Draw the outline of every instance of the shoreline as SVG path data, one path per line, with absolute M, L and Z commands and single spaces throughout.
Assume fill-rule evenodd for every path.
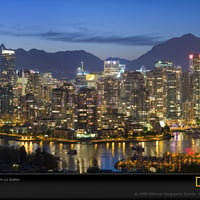
M 174 136 L 171 135 L 167 136 L 168 137 L 162 135 L 156 136 L 143 136 L 132 138 L 126 138 L 108 139 L 87 139 L 81 140 L 76 139 L 76 140 L 61 138 L 50 138 L 52 137 L 46 138 L 41 136 L 23 135 L 14 134 L 0 133 L 0 138 L 19 141 L 24 142 L 35 141 L 41 141 L 45 142 L 45 141 L 49 142 L 53 141 L 51 142 L 71 143 L 91 143 L 95 144 L 96 143 L 115 142 L 141 142 L 158 141 L 168 139 L 169 139 Z

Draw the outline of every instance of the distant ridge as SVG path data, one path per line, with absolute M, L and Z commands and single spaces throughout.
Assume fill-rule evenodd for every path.
M 90 71 L 90 72 L 103 70 L 103 61 L 97 57 L 83 50 L 71 51 L 65 51 L 53 53 L 49 53 L 42 50 L 32 49 L 28 51 L 26 51 L 23 49 L 17 49 L 16 52 L 16 65 L 21 68 L 30 68 L 39 70 L 41 72 L 51 72 L 55 75 L 60 78 L 65 78 L 69 79 L 74 78 L 75 72 L 76 74 L 76 69 L 81 66 L 81 61 L 83 61 L 86 70 Z
M 81 66 L 81 61 L 83 61 L 85 70 L 91 72 L 103 71 L 103 60 L 92 54 L 83 50 L 71 51 L 63 51 L 52 53 L 47 52 L 43 50 L 32 49 L 28 51 L 21 48 L 15 50 L 16 52 L 16 65 L 19 70 L 23 68 L 39 70 L 41 72 L 52 72 L 56 77 L 66 79 L 70 79 L 75 77 L 76 69 Z M 112 57 L 108 57 L 108 59 L 116 60 L 120 60 L 121 64 L 126 64 L 128 70 L 134 70 L 138 69 L 142 66 L 146 66 L 147 69 L 153 69 L 154 65 L 157 60 L 164 60 L 162 59 L 170 60 L 176 65 L 182 65 L 183 70 L 187 70 L 189 65 L 188 56 L 191 53 L 200 53 L 200 38 L 197 37 L 190 33 L 189 33 L 179 37 L 172 38 L 162 43 L 155 46 L 149 51 L 144 54 L 138 58 L 132 61 L 121 58 Z M 1 43 L 0 47 L 6 49 L 5 45 Z
M 137 68 L 143 65 L 150 69 L 152 69 L 154 65 L 155 61 L 160 60 L 166 59 L 167 60 L 171 60 L 175 65 L 179 65 L 182 66 L 183 70 L 187 71 L 189 66 L 188 55 L 191 53 L 200 53 L 200 38 L 197 37 L 190 33 L 189 33 L 179 37 L 173 38 L 166 41 L 153 47 L 152 49 L 137 59 L 131 61 L 131 64 L 132 68 Z

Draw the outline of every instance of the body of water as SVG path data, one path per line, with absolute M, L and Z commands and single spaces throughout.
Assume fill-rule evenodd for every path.
M 191 153 L 200 152 L 200 139 L 193 139 L 192 136 L 186 134 L 181 132 L 175 132 L 173 137 L 168 140 L 157 141 L 141 142 L 111 142 L 95 144 L 85 144 L 81 143 L 73 144 L 66 143 L 48 142 L 22 142 L 11 140 L 0 139 L 0 145 L 3 145 L 19 147 L 23 144 L 25 146 L 27 153 L 33 153 L 39 147 L 54 155 L 60 157 L 59 170 L 76 170 L 81 173 L 86 172 L 88 168 L 93 166 L 97 166 L 102 169 L 110 169 L 116 171 L 114 168 L 114 164 L 118 161 L 122 159 L 130 157 L 133 155 L 133 151 L 131 147 L 137 144 L 141 145 L 144 149 L 143 156 L 163 156 L 164 152 L 185 153 Z M 73 149 L 77 149 L 77 155 L 69 155 L 68 151 Z

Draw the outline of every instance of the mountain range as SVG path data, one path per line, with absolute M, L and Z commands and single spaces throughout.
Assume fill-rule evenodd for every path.
M 83 61 L 85 70 L 90 72 L 103 71 L 103 60 L 92 54 L 83 50 L 71 51 L 63 51 L 52 53 L 46 52 L 43 50 L 32 49 L 28 51 L 21 48 L 17 48 L 19 49 L 15 49 L 16 55 L 16 63 L 17 69 L 33 69 L 38 70 L 41 72 L 52 72 L 55 77 L 69 79 L 74 78 L 77 68 L 81 66 L 81 62 Z M 183 70 L 186 71 L 189 65 L 188 58 L 189 53 L 200 53 L 200 38 L 197 37 L 190 33 L 182 36 L 170 39 L 153 47 L 153 48 L 141 56 L 136 59 L 132 60 L 128 60 L 119 58 L 113 58 L 109 57 L 108 59 L 119 60 L 121 64 L 126 64 L 128 70 L 134 70 L 138 69 L 142 66 L 146 66 L 147 69 L 153 69 L 156 60 L 170 60 L 176 65 L 182 66 Z M 6 49 L 3 43 L 0 47 Z
M 139 66 L 143 65 L 150 69 L 154 66 L 155 62 L 155 61 L 162 60 L 169 60 L 173 62 L 175 66 L 179 65 L 183 67 L 181 68 L 185 71 L 189 69 L 189 62 L 188 58 L 190 53 L 200 53 L 200 38 L 197 37 L 190 33 L 183 35 L 183 36 L 170 39 L 165 42 L 162 43 L 155 46 L 149 51 L 135 60 L 131 61 L 131 65 L 133 68 Z

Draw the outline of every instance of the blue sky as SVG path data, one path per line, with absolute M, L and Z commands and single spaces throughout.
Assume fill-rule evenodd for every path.
M 78 50 L 82 49 L 94 54 L 100 58 L 104 59 L 110 56 L 115 57 L 119 57 L 129 59 L 134 59 L 148 51 L 155 45 L 173 37 L 179 37 L 188 33 L 192 33 L 200 38 L 200 28 L 199 24 L 200 16 L 200 0 L 0 0 L 1 9 L 0 16 L 0 42 L 5 44 L 7 48 L 23 48 L 27 50 L 34 48 L 42 49 L 48 52 L 64 51 L 69 50 Z

